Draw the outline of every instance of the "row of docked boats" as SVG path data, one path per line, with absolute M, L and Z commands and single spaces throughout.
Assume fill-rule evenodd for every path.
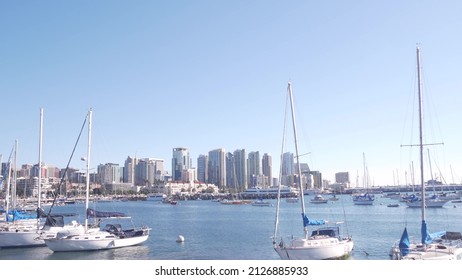
M 8 162 L 8 170 L 6 188 L 6 206 L 4 220 L 0 222 L 0 248 L 47 246 L 51 251 L 56 252 L 104 250 L 137 245 L 143 243 L 148 239 L 151 229 L 145 226 L 123 229 L 121 224 L 107 224 L 101 228 L 102 221 L 106 219 L 119 218 L 131 218 L 120 212 L 102 212 L 89 208 L 89 180 L 91 141 L 92 110 L 89 110 L 85 118 L 84 124 L 88 122 L 88 146 L 86 162 L 86 181 L 85 222 L 81 224 L 74 220 L 66 225 L 64 221 L 65 214 L 52 213 L 52 207 L 46 212 L 42 209 L 41 200 L 41 172 L 39 172 L 38 200 L 36 212 L 21 211 L 14 209 L 16 205 L 10 195 L 10 188 L 15 194 L 15 179 L 11 180 L 11 174 L 17 174 L 11 170 L 11 161 Z M 40 115 L 39 167 L 41 165 L 43 110 L 41 108 Z M 17 151 L 17 142 L 14 150 Z
M 445 205 L 450 202 L 454 203 L 458 203 L 462 202 L 462 192 L 452 192 L 444 192 L 428 194 L 425 195 L 425 208 L 439 208 Z M 390 194 L 384 195 L 385 198 L 389 198 L 393 200 L 397 200 L 400 202 L 405 203 L 408 207 L 415 208 L 421 208 L 423 204 L 422 201 L 422 195 L 419 191 L 414 193 L 398 194 Z

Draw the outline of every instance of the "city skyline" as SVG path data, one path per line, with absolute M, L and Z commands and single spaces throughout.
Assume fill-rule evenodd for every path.
M 208 152 L 209 156 L 199 155 L 196 166 L 192 165 L 193 159 L 189 157 L 189 149 L 185 147 L 172 149 L 172 170 L 165 169 L 165 159 L 146 157 L 135 158 L 128 155 L 123 164 L 113 162 L 99 163 L 95 163 L 97 168 L 91 168 L 90 174 L 101 174 L 104 178 L 99 179 L 105 183 L 116 182 L 130 183 L 133 185 L 142 185 L 148 180 L 152 185 L 156 180 L 169 181 L 182 181 L 186 182 L 199 181 L 199 182 L 220 184 L 220 186 L 235 187 L 270 187 L 275 185 L 279 177 L 273 177 L 271 169 L 272 167 L 272 156 L 265 152 L 261 158 L 259 151 L 252 151 L 247 154 L 245 149 L 237 149 L 232 152 L 226 152 L 225 149 L 215 149 Z M 16 170 L 21 177 L 31 178 L 37 175 L 38 163 L 23 163 L 15 165 L 14 158 L 10 162 L 12 171 Z M 63 175 L 58 174 L 67 168 L 47 163 L 42 161 L 43 175 L 45 178 L 52 177 L 59 178 Z M 208 177 L 213 177 L 214 170 L 209 171 L 208 166 L 214 166 L 214 157 L 218 159 L 225 165 L 220 172 L 224 173 L 222 182 L 217 181 L 213 182 L 209 182 Z M 291 168 L 282 168 L 286 171 L 280 176 L 295 175 L 295 169 L 293 165 Z M 3 175 L 8 170 L 8 162 L 0 162 Z M 84 170 L 68 166 L 72 173 L 76 172 L 83 174 Z M 306 173 L 310 171 L 307 163 L 300 163 L 303 165 L 302 172 Z M 200 178 L 201 171 L 209 175 L 205 178 Z M 201 165 L 202 157 L 205 157 L 206 164 Z M 193 175 L 188 174 L 190 168 L 194 170 Z M 180 159 L 181 162 L 178 168 L 175 164 Z M 294 164 L 293 160 L 289 163 L 284 163 L 283 165 Z M 284 154 L 293 157 L 292 153 L 289 152 Z M 140 181 L 136 177 L 147 178 Z M 137 174 L 141 171 L 144 174 Z M 225 161 L 220 160 L 223 157 Z M 217 179 L 211 178 L 212 181 Z M 140 165 L 145 166 L 140 168 Z
M 285 100 L 287 83 L 292 82 L 297 116 L 301 160 L 333 182 L 336 172 L 349 171 L 352 178 L 362 177 L 364 153 L 372 185 L 404 184 L 410 181 L 411 166 L 418 162 L 417 149 L 402 146 L 416 143 L 417 127 L 415 107 L 416 71 L 415 46 L 420 44 L 422 51 L 425 127 L 425 143 L 445 143 L 440 146 L 428 146 L 433 168 L 432 175 L 426 159 L 426 178 L 436 177 L 448 183 L 462 183 L 462 132 L 458 129 L 462 87 L 458 75 L 462 57 L 459 49 L 462 3 L 458 1 L 341 1 L 319 2 L 237 1 L 162 2 L 141 0 L 135 4 L 121 1 L 68 2 L 46 1 L 5 1 L 0 4 L 0 31 L 4 44 L 0 44 L 0 88 L 3 120 L 0 141 L 0 154 L 7 159 L 15 140 L 19 141 L 18 162 L 32 163 L 37 161 L 39 109 L 44 108 L 43 161 L 60 166 L 66 165 L 88 108 L 93 108 L 92 161 L 122 163 L 127 155 L 134 157 L 153 155 L 165 159 L 165 168 L 170 170 L 171 147 L 187 146 L 193 159 L 219 146 L 229 151 L 240 149 L 265 152 L 273 157 L 273 175 L 279 172 Z M 85 155 L 85 144 L 76 149 L 76 159 Z M 82 168 L 83 162 L 72 162 L 73 167 Z

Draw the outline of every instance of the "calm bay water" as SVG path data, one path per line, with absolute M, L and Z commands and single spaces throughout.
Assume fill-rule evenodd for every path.
M 152 228 L 151 236 L 143 245 L 132 247 L 93 252 L 54 253 L 46 247 L 32 248 L 0 249 L 0 260 L 160 260 L 276 260 L 280 257 L 273 251 L 271 236 L 273 235 L 276 206 L 276 200 L 270 200 L 274 205 L 270 207 L 260 207 L 249 205 L 226 205 L 206 200 L 202 201 L 181 201 L 176 205 L 165 204 L 149 201 L 109 202 L 97 203 L 96 210 L 119 211 L 132 216 L 132 221 L 116 221 L 123 224 L 146 225 Z M 388 252 L 391 246 L 400 236 L 406 224 L 410 235 L 420 238 L 421 210 L 408 208 L 403 204 L 396 208 L 386 207 L 390 203 L 396 203 L 396 201 L 376 195 L 375 205 L 369 206 L 354 205 L 350 195 L 341 195 L 339 201 L 330 201 L 326 204 L 314 204 L 308 203 L 312 196 L 305 196 L 307 216 L 312 219 L 325 219 L 329 221 L 345 221 L 342 228 L 343 233 L 347 232 L 354 237 L 355 247 L 350 259 L 355 260 L 389 260 Z M 427 223 L 430 231 L 448 230 L 453 231 L 462 231 L 462 204 L 453 204 L 449 201 L 444 208 L 434 209 L 427 209 Z M 302 224 L 299 204 L 289 203 L 281 201 L 280 231 L 283 236 L 302 235 Z M 83 213 L 84 204 L 54 207 L 54 212 Z M 176 243 L 178 235 L 184 235 L 185 243 Z

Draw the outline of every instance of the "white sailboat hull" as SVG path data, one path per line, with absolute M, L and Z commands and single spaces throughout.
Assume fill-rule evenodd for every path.
M 47 247 L 51 250 L 55 252 L 78 251 L 87 251 L 108 249 L 113 247 L 114 242 L 114 238 L 106 238 L 106 235 L 101 236 L 101 235 L 96 236 L 86 235 L 80 235 L 62 239 L 58 238 L 45 239 L 45 243 Z
M 0 248 L 17 247 L 28 247 L 43 246 L 45 245 L 44 240 L 40 238 L 40 234 L 36 231 L 0 231 Z
M 116 239 L 114 242 L 113 248 L 127 247 L 132 246 L 138 245 L 144 242 L 148 239 L 149 235 L 146 235 L 142 236 L 136 237 L 121 239 Z
M 425 203 L 425 207 L 428 208 L 440 208 L 444 206 L 447 202 L 448 201 L 440 200 L 426 200 Z M 422 208 L 422 201 L 420 200 L 418 201 L 413 201 L 415 202 L 407 201 L 406 204 L 407 206 L 413 208 Z
M 278 244 L 274 248 L 282 260 L 319 260 L 340 259 L 349 256 L 354 246 L 352 239 L 339 240 L 338 238 L 326 237 L 321 238 L 307 238 L 309 239 L 301 238 L 292 240 L 289 245 Z
M 439 244 L 431 243 L 433 244 L 426 245 L 425 247 L 421 245 L 412 244 L 407 255 L 402 257 L 399 247 L 397 245 L 392 248 L 391 255 L 392 259 L 399 260 L 462 260 L 462 247 L 453 246 L 449 245 Z
M 90 251 L 112 249 L 118 248 L 138 245 L 144 242 L 148 239 L 150 229 L 144 229 L 143 235 L 131 237 L 121 237 L 111 233 L 97 229 L 83 234 L 70 235 L 62 237 L 58 235 L 56 237 L 45 239 L 46 246 L 51 250 L 55 252 L 78 251 Z

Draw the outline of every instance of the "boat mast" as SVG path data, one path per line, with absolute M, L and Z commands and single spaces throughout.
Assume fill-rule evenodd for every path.
M 43 108 L 40 108 L 40 115 L 39 136 L 39 144 L 38 165 L 38 193 L 37 210 L 41 209 L 41 191 L 42 171 L 42 140 L 43 120 Z M 37 227 L 39 230 L 40 226 L 40 215 L 38 210 L 37 212 Z
M 363 151 L 363 187 L 367 193 L 368 187 L 368 177 L 366 169 L 366 163 L 365 154 Z
M 422 222 L 424 223 L 426 218 L 425 217 L 425 193 L 424 174 L 424 170 L 423 145 L 423 116 L 422 109 L 423 105 L 422 94 L 422 88 L 421 69 L 420 58 L 421 60 L 420 51 L 420 47 L 417 47 L 417 54 L 418 86 L 418 90 L 419 112 L 419 136 L 420 158 L 420 173 L 422 200 L 422 205 L 421 210 Z
M 91 136 L 92 116 L 92 110 L 91 107 L 88 113 L 88 143 L 86 163 L 86 195 L 85 220 L 85 231 L 87 231 L 88 227 L 88 215 L 89 201 L 90 181 L 90 176 L 89 172 L 91 147 Z
M 15 143 L 14 159 L 13 157 L 14 162 L 13 167 L 14 167 L 13 176 L 13 190 L 11 194 L 12 198 L 12 207 L 13 209 L 16 208 L 17 204 L 17 193 L 16 195 L 17 189 L 17 155 L 18 145 L 18 141 L 16 138 Z
M 40 108 L 40 124 L 39 129 L 40 127 L 39 134 L 39 144 L 38 171 L 38 208 L 41 208 L 41 190 L 42 170 L 42 139 L 43 119 L 43 108 Z
M 298 183 L 299 185 L 301 206 L 302 216 L 302 220 L 304 221 L 305 214 L 305 209 L 304 196 L 302 182 L 301 174 L 301 170 L 299 158 L 298 145 L 297 138 L 296 125 L 294 109 L 292 91 L 291 84 L 289 81 L 288 86 L 288 91 L 290 99 L 292 118 L 294 137 L 296 156 L 297 173 L 299 182 Z M 305 239 L 307 236 L 308 231 L 307 227 L 304 222 L 304 229 Z

